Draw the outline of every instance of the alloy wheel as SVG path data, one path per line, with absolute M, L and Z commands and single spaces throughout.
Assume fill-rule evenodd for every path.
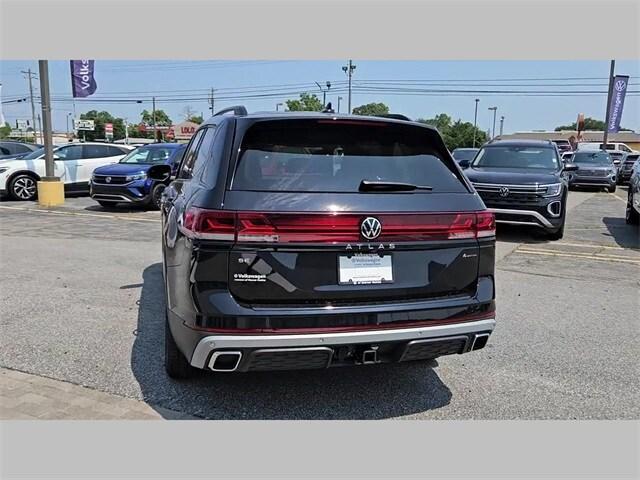
M 22 176 L 15 180 L 13 187 L 13 191 L 15 196 L 23 200 L 30 200 L 35 196 L 36 192 L 36 183 L 33 178 L 26 176 Z

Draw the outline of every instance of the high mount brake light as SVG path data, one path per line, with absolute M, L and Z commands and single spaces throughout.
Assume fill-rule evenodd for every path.
M 209 210 L 192 207 L 184 215 L 183 230 L 186 235 L 195 238 L 224 241 L 236 241 L 242 243 L 319 243 L 336 244 L 368 241 L 375 242 L 408 242 L 482 238 L 495 236 L 495 218 L 493 213 L 487 212 L 455 213 L 386 213 L 374 216 L 383 224 L 380 236 L 372 240 L 364 240 L 361 235 L 361 220 L 373 214 L 351 213 L 288 213 L 236 212 Z

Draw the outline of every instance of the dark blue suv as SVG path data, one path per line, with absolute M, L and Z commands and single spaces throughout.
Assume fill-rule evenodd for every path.
M 139 147 L 132 151 L 117 163 L 103 166 L 95 169 L 90 183 L 90 196 L 104 207 L 112 207 L 119 203 L 135 203 L 155 208 L 159 207 L 161 194 L 168 183 L 147 178 L 147 171 L 151 166 L 163 164 L 171 166 L 172 171 L 176 172 L 185 150 L 186 145 L 173 143 L 158 143 Z

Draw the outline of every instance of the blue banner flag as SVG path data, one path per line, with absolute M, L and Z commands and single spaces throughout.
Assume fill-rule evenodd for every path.
M 609 109 L 610 113 L 609 119 L 607 119 L 607 131 L 610 133 L 616 133 L 620 130 L 620 125 L 629 77 L 627 76 L 621 76 L 619 75 L 614 77 L 614 79 Z
M 82 98 L 90 96 L 96 91 L 97 85 L 94 76 L 94 60 L 71 60 L 70 63 L 71 68 L 72 86 L 73 98 Z

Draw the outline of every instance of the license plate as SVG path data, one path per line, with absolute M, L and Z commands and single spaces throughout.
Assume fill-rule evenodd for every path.
M 355 254 L 351 256 L 339 256 L 339 283 L 352 285 L 393 283 L 392 260 L 391 255 L 380 256 L 376 254 Z

